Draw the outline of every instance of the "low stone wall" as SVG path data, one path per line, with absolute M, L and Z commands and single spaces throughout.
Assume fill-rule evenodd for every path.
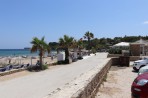
M 140 56 L 130 56 L 130 61 L 135 61 L 140 59 Z
M 107 58 L 108 56 L 108 58 L 113 57 L 118 57 L 123 55 L 121 54 L 108 54 Z
M 117 57 L 118 58 L 123 55 L 117 54 L 108 54 L 108 58 L 115 58 L 117 61 Z M 140 59 L 140 56 L 130 56 L 130 61 L 135 61 Z M 118 61 L 117 62 L 118 64 Z M 115 61 L 115 63 L 116 63 L 116 62 Z
M 112 64 L 116 62 L 118 60 L 115 58 L 114 58 L 110 59 L 110 60 L 101 70 L 101 71 L 96 74 L 84 88 L 79 90 L 78 92 L 71 96 L 73 97 L 70 98 L 94 98 L 94 97 L 98 91 L 98 89 L 102 82 L 104 78 L 107 74 Z
M 116 66 L 121 64 L 120 63 L 119 57 L 114 57 L 110 60 L 112 60 L 112 66 Z
M 118 58 L 123 55 L 121 54 L 108 54 L 108 58 Z M 140 59 L 140 56 L 130 56 L 130 61 L 135 61 Z

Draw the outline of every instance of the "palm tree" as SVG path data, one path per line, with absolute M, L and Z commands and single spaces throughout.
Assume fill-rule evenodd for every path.
M 68 35 L 64 35 L 63 38 L 59 38 L 59 44 L 61 49 L 62 47 L 65 51 L 65 63 L 69 63 L 69 48 L 72 47 L 72 46 L 74 39 L 73 37 L 69 37 Z
M 81 53 L 81 49 L 85 48 L 84 47 L 83 41 L 81 37 L 80 41 L 79 39 L 77 43 L 78 44 L 78 48 L 80 55 L 80 57 L 82 57 Z
M 94 34 L 88 31 L 87 31 L 84 36 L 84 38 L 88 40 L 88 46 L 89 54 L 90 56 L 90 50 L 91 48 L 90 41 L 93 37 L 94 39 Z
M 82 37 L 79 41 L 78 39 L 77 45 L 78 43 L 78 47 L 79 49 L 83 49 L 84 47 L 83 41 Z
M 41 40 L 36 37 L 35 36 L 31 42 L 32 46 L 31 50 L 31 54 L 32 52 L 36 52 L 39 51 L 40 63 L 40 67 L 42 70 L 43 66 L 42 68 L 43 62 L 42 58 L 47 50 L 48 54 L 50 52 L 50 48 L 48 44 L 44 41 L 44 37 L 41 38 Z

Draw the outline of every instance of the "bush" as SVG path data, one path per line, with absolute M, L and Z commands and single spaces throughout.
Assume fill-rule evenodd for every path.
M 58 64 L 69 64 L 69 59 L 65 59 L 64 61 L 58 61 Z
M 42 70 L 44 70 L 48 69 L 48 64 L 44 64 L 42 67 Z
M 39 66 L 31 66 L 26 69 L 29 71 L 39 71 L 43 70 L 48 69 L 48 65 L 46 64 L 41 66 L 43 67 L 42 68 Z
M 41 70 L 40 66 L 31 66 L 26 69 L 29 71 L 37 71 Z
M 52 63 L 52 65 L 57 65 L 58 63 L 59 62 L 56 62 Z
M 81 56 L 80 56 L 76 59 L 81 60 L 84 58 Z
M 120 49 L 115 48 L 111 48 L 109 51 L 110 54 L 121 54 L 122 52 L 122 50 Z

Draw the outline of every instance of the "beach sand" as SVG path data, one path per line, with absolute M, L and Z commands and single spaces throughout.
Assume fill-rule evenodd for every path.
M 29 64 L 27 63 L 31 64 L 31 59 L 29 56 L 28 58 L 16 57 L 9 58 L 8 56 L 8 58 L 6 57 L 1 59 L 0 60 L 0 64 L 9 64 L 9 60 L 10 60 L 10 64 L 14 65 L 17 64 Z M 47 57 L 43 58 L 43 63 L 51 64 L 52 63 L 57 61 L 57 58 L 54 58 L 52 61 L 51 57 Z M 38 59 L 39 61 L 39 57 L 37 56 L 32 59 L 32 63 L 34 66 L 37 62 Z
M 13 79 L 25 76 L 33 73 L 26 70 L 23 71 L 19 72 L 7 75 L 0 77 L 0 82 L 2 82 Z
M 43 63 L 45 63 L 49 64 L 53 63 L 57 61 L 57 58 L 54 58 L 52 61 L 51 57 L 45 57 L 47 58 L 43 58 Z M 29 64 L 27 63 L 31 64 L 31 59 L 29 58 L 25 58 L 27 59 L 22 59 L 21 63 L 22 62 L 24 64 Z M 34 66 L 37 62 L 38 59 L 39 61 L 39 57 L 36 57 L 36 59 L 32 59 L 32 63 Z

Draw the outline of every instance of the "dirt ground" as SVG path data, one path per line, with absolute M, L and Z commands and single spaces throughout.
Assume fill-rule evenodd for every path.
M 133 71 L 132 67 L 122 67 L 112 66 L 108 74 L 107 75 L 106 81 L 102 83 L 101 87 L 100 87 L 99 91 L 96 96 L 95 98 L 131 98 L 131 86 L 134 79 L 136 78 L 137 74 L 137 73 Z

